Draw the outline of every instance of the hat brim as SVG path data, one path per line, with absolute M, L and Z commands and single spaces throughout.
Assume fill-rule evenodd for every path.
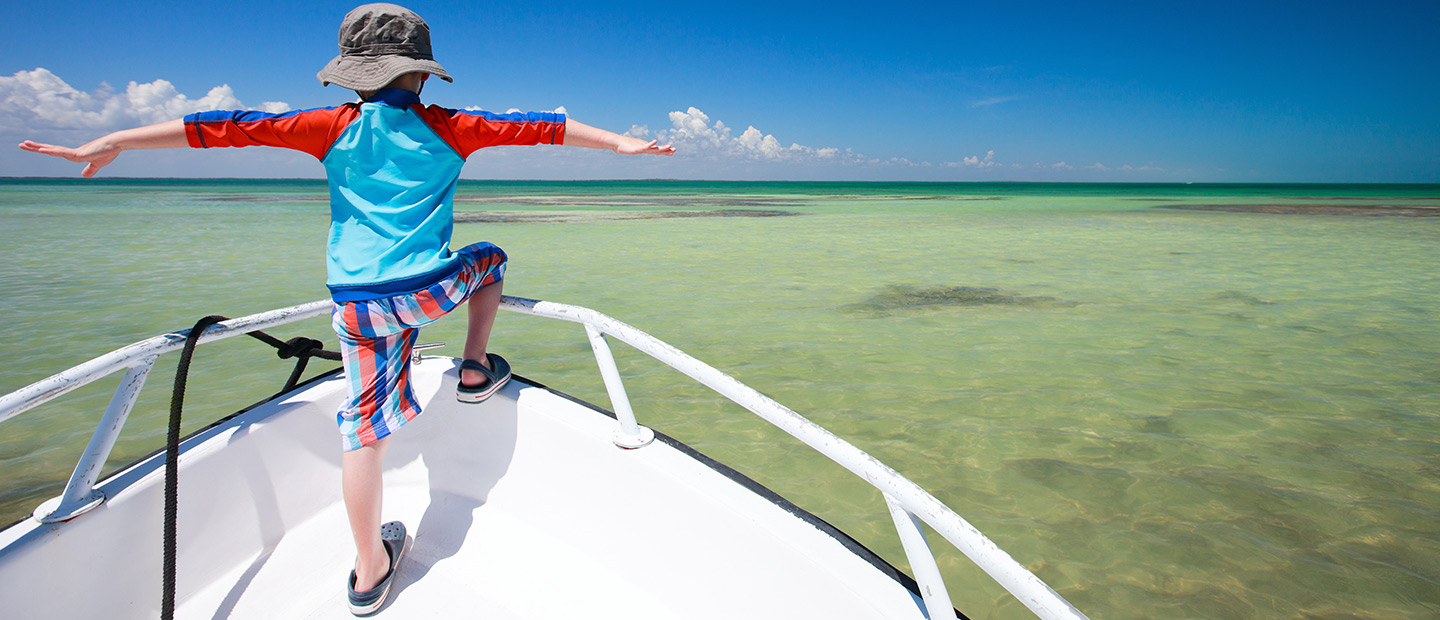
M 439 63 L 432 60 L 420 59 L 396 55 L 368 56 L 353 56 L 340 55 L 331 60 L 316 76 L 324 87 L 333 84 L 356 91 L 370 91 L 377 90 L 387 85 L 399 76 L 413 72 L 426 72 L 453 83 L 453 80 Z

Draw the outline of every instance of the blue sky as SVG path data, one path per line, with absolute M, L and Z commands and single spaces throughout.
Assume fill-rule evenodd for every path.
M 658 178 L 903 180 L 1440 182 L 1440 10 L 1435 3 L 1282 2 L 1240 3 L 929 3 L 893 5 L 829 3 L 545 3 L 410 2 L 431 25 L 437 58 L 457 80 L 429 84 L 426 102 L 494 110 L 563 108 L 577 120 L 616 131 L 673 139 L 682 150 L 674 159 L 643 161 L 573 149 L 511 148 L 482 151 L 465 167 L 468 178 Z M 14 143 L 26 138 L 77 143 L 111 129 L 181 114 L 207 104 L 309 108 L 347 102 L 348 91 L 320 87 L 313 74 L 336 53 L 336 28 L 353 3 L 261 3 L 69 2 L 63 12 L 36 1 L 6 7 L 13 25 L 0 44 L 0 135 Z M 129 153 L 107 173 L 113 176 L 321 176 L 321 167 L 304 155 L 264 149 L 233 151 Z M 0 176 L 78 174 L 78 167 L 8 148 L 0 158 Z

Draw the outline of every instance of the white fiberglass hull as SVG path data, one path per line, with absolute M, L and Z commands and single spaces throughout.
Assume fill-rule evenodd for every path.
M 519 379 L 482 405 L 455 402 L 456 362 L 448 358 L 429 358 L 414 368 L 413 384 L 426 412 L 394 436 L 385 464 L 385 519 L 405 521 L 414 540 L 380 617 L 600 618 L 923 618 L 922 602 L 895 570 L 843 535 L 750 482 L 665 437 L 638 450 L 619 450 L 611 442 L 615 421 L 590 407 Z M 179 489 L 177 618 L 348 618 L 343 586 L 355 554 L 340 496 L 339 443 L 333 417 L 344 386 L 331 376 L 219 424 L 183 442 Z M 100 507 L 69 522 L 46 525 L 28 519 L 0 532 L 0 595 L 7 618 L 154 618 L 160 607 L 163 456 L 157 454 L 97 485 L 110 498 Z

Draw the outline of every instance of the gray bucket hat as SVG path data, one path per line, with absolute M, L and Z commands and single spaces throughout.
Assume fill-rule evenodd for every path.
M 316 76 L 324 85 L 335 84 L 352 90 L 370 91 L 382 88 L 401 75 L 413 72 L 427 72 L 448 81 L 454 81 L 433 58 L 428 24 L 414 12 L 394 4 L 377 3 L 358 6 L 345 16 L 339 31 L 340 54 L 329 62 Z

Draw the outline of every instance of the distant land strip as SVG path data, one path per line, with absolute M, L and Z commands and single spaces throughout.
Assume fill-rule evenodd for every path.
M 1186 210 L 1279 214 L 1310 215 L 1383 216 L 1402 217 L 1440 217 L 1440 206 L 1416 205 L 1365 204 L 1359 205 L 1320 204 L 1173 204 L 1169 205 L 1158 205 L 1154 208 Z

